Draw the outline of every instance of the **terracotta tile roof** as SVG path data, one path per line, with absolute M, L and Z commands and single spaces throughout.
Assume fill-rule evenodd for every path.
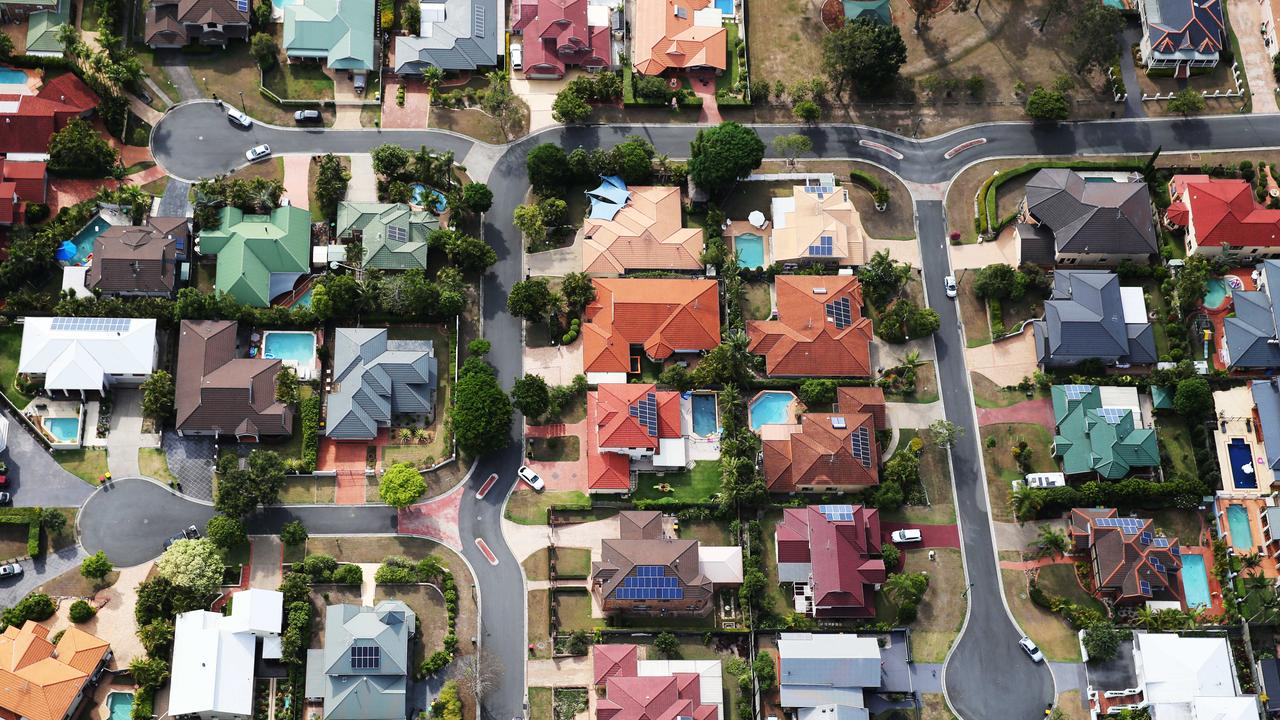
M 585 450 L 588 476 L 588 489 L 593 492 L 625 492 L 630 490 L 630 460 L 628 456 L 616 453 L 600 453 L 598 443 L 598 432 L 588 430 L 586 440 L 587 446 Z M 587 407 L 587 427 L 594 427 L 597 410 L 596 393 L 589 393 Z
M 701 228 L 685 228 L 681 226 L 681 193 L 678 187 L 632 187 L 627 188 L 631 194 L 629 202 L 610 220 L 588 218 L 584 225 L 583 268 L 587 273 L 608 274 L 623 274 L 630 270 L 697 270 L 703 267 L 699 257 L 704 247 Z
M 720 326 L 717 284 L 712 280 L 600 278 L 593 280 L 597 297 L 586 309 L 583 330 L 585 372 L 628 372 L 630 368 L 630 345 L 642 345 L 648 357 L 663 361 L 677 351 L 706 351 L 716 346 L 720 339 Z
M 610 448 L 638 448 L 657 449 L 660 439 L 681 437 L 679 393 L 672 391 L 658 391 L 654 384 L 601 384 L 597 391 L 588 394 L 588 403 L 595 403 L 597 409 L 589 430 L 597 434 L 599 447 Z M 657 412 L 656 433 L 652 435 L 634 410 L 647 402 L 649 395 L 653 395 Z
M 47 166 L 46 162 L 20 161 L 0 159 L 0 176 L 4 181 L 15 183 L 17 196 L 21 201 L 44 203 L 47 198 Z
M 863 265 L 866 260 L 866 234 L 862 226 L 859 214 L 850 198 L 847 188 L 836 186 L 833 192 L 817 192 L 828 188 L 794 186 L 792 198 L 775 198 L 773 224 L 770 241 L 774 261 L 813 260 L 832 260 L 844 265 Z M 831 245 L 829 252 L 824 246 Z
M 714 7 L 712 0 L 637 0 L 633 5 L 634 18 L 632 26 L 632 63 L 636 72 L 646 75 L 657 75 L 670 68 L 690 68 L 707 67 L 723 70 L 727 68 L 727 33 L 723 25 L 703 26 L 694 24 L 697 11 Z
M 177 430 L 193 432 L 217 432 L 223 435 L 287 435 L 292 432 L 293 410 L 275 399 L 275 379 L 282 368 L 281 360 L 239 357 L 237 347 L 237 323 L 227 321 L 197 321 L 183 320 L 180 328 L 176 390 Z
M 1243 180 L 1214 178 L 1203 175 L 1175 175 L 1170 182 L 1171 192 L 1175 202 L 1171 204 L 1167 216 L 1170 221 L 1188 228 L 1198 245 L 1222 247 L 1271 247 L 1280 245 L 1280 210 L 1268 209 L 1257 203 L 1251 185 Z
M 819 488 L 835 486 L 847 491 L 878 484 L 878 451 L 875 440 L 875 425 L 873 417 L 866 413 L 835 414 L 821 413 L 804 413 L 799 424 L 762 427 L 765 481 L 770 492 L 791 493 L 800 488 Z
M 31 720 L 60 720 L 65 716 L 93 673 L 110 651 L 107 642 L 74 627 L 68 628 L 56 646 L 48 641 L 48 628 L 28 620 L 21 629 L 10 626 L 0 637 L 0 711 Z
M 632 644 L 598 644 L 593 646 L 592 660 L 593 668 L 593 685 L 602 685 L 606 679 L 617 676 L 629 677 L 637 675 L 637 647 Z
M 63 127 L 70 119 L 87 114 L 99 104 L 99 98 L 73 73 L 66 73 L 46 81 L 36 95 L 0 95 L 0 153 L 46 153 L 51 135 Z
M 801 508 L 786 508 L 775 532 L 778 562 L 789 564 L 811 564 L 811 582 L 816 614 L 821 617 L 869 617 L 874 615 L 874 586 L 885 581 L 887 574 L 883 559 L 879 557 L 882 547 L 878 511 L 859 505 L 831 506 L 811 506 Z M 820 508 L 848 510 L 845 515 L 852 519 L 830 519 Z
M 597 700 L 596 720 L 675 720 L 679 718 L 691 718 L 695 720 L 718 720 L 717 705 L 701 704 L 701 679 L 698 673 L 675 672 L 668 675 L 638 676 L 637 649 L 634 644 L 596 645 L 593 650 L 593 674 L 597 684 L 605 684 L 605 694 Z
M 1156 536 L 1152 519 L 1138 518 L 1121 518 L 1115 508 L 1082 509 L 1074 508 L 1069 515 L 1069 535 L 1077 551 L 1087 551 L 1091 556 L 1098 593 L 1121 604 L 1142 603 L 1151 600 L 1184 600 L 1179 577 L 1181 562 L 1180 555 L 1176 554 L 1177 539 Z
M 871 372 L 869 347 L 872 334 L 872 322 L 862 316 L 862 300 L 860 284 L 854 276 L 823 276 L 779 275 L 775 279 L 779 320 L 749 321 L 747 327 L 751 352 L 765 356 L 767 375 L 796 377 L 811 376 L 834 377 L 869 376 Z

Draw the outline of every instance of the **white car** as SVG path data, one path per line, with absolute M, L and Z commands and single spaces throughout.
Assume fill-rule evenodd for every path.
M 1044 659 L 1043 655 L 1037 646 L 1030 638 L 1023 636 L 1018 642 L 1019 646 L 1026 652 L 1033 662 L 1038 663 L 1042 662 Z
M 920 542 L 922 538 L 921 530 L 908 528 L 895 531 L 891 533 L 891 539 L 895 544 L 912 543 Z
M 294 113 L 294 118 L 296 123 L 313 122 L 319 122 L 321 119 L 321 115 L 320 111 L 312 109 L 308 109 L 306 110 L 299 110 Z
M 248 115 L 228 104 L 226 105 L 228 118 L 234 123 L 244 128 L 248 128 L 252 126 L 252 120 Z
M 944 278 L 944 288 L 948 298 L 956 298 L 958 293 L 958 289 L 955 277 L 949 275 Z
M 527 466 L 521 466 L 518 470 L 518 476 L 532 487 L 536 491 L 542 491 L 544 488 L 544 482 L 541 477 L 536 474 L 532 469 Z
M 271 148 L 266 144 L 262 144 L 249 149 L 245 154 L 248 161 L 253 162 L 269 156 L 271 153 Z
M 517 71 L 522 70 L 522 46 L 519 44 L 512 44 L 510 48 L 511 64 L 512 69 Z
M 0 577 L 15 577 L 23 574 L 23 569 L 18 563 L 8 563 L 10 564 L 0 565 Z

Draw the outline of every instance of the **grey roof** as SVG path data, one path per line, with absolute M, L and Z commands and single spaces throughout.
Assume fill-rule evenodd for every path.
M 1098 359 L 1108 363 L 1151 363 L 1156 361 L 1154 337 L 1150 322 L 1125 324 L 1119 280 L 1114 272 L 1094 270 L 1059 270 L 1054 273 L 1052 296 L 1045 303 L 1045 318 L 1033 323 L 1038 361 L 1045 366 L 1067 366 L 1091 359 Z
M 1221 0 L 1145 0 L 1147 38 L 1154 53 L 1184 59 L 1216 56 L 1224 44 L 1225 19 Z
M 1267 712 L 1272 713 L 1280 711 L 1280 660 L 1269 658 L 1260 660 L 1259 664 L 1262 672 L 1262 680 L 1263 690 L 1267 695 L 1266 708 Z
M 867 708 L 838 704 L 828 704 L 815 707 L 805 707 L 797 713 L 798 720 L 868 720 L 870 716 Z
M 373 607 L 342 604 L 329 606 L 326 611 L 324 649 L 307 651 L 306 697 L 323 699 L 325 720 L 402 720 L 406 717 L 407 677 L 410 667 L 409 639 L 413 636 L 416 619 L 412 610 L 402 601 L 386 600 Z M 378 647 L 376 667 L 353 668 L 353 648 Z
M 327 400 L 326 435 L 336 439 L 373 439 L 380 428 L 389 426 L 393 414 L 421 414 L 434 416 L 438 366 L 431 340 L 389 341 L 386 328 L 338 328 L 335 335 L 333 381 Z
M 469 70 L 498 64 L 499 48 L 504 30 L 503 9 L 496 0 L 437 0 L 420 2 L 421 12 L 420 34 L 412 36 L 397 36 L 394 44 L 395 71 L 399 74 L 421 74 L 427 66 L 435 66 L 445 70 Z
M 847 634 L 782 633 L 778 641 L 781 704 L 785 707 L 814 707 L 829 705 L 863 706 L 862 689 L 879 687 L 881 680 L 881 662 L 878 642 L 873 638 Z
M 1147 184 L 1143 182 L 1088 182 L 1076 172 L 1059 167 L 1038 171 L 1026 184 L 1026 200 L 1029 213 L 1052 232 L 1057 254 L 1152 254 L 1159 251 L 1153 223 L 1153 213 Z
M 1051 230 L 1043 226 L 1026 223 L 1019 223 L 1014 226 L 1021 243 L 1020 248 L 1020 258 L 1021 262 L 1045 266 L 1052 266 L 1055 262 L 1054 236 Z
M 1280 380 L 1254 380 L 1251 386 L 1251 391 L 1258 415 L 1269 468 L 1280 471 Z
M 1260 274 L 1260 289 L 1253 291 L 1233 291 L 1232 298 L 1235 315 L 1224 319 L 1224 332 L 1230 368 L 1269 368 L 1280 367 L 1280 337 L 1277 332 L 1280 327 L 1280 314 L 1269 296 L 1269 289 L 1276 283 L 1280 283 L 1280 262 L 1273 260 L 1265 260 L 1256 267 Z
M 427 265 L 428 235 L 440 225 L 438 219 L 429 212 L 412 210 L 408 204 L 367 203 L 342 201 L 337 208 L 336 236 L 345 239 L 352 239 L 359 235 L 363 250 L 363 266 L 391 270 L 425 269 Z

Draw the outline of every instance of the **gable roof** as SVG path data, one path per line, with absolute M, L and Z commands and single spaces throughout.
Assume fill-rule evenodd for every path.
M 1136 468 L 1157 467 L 1160 461 L 1155 429 L 1139 427 L 1132 408 L 1105 407 L 1103 400 L 1104 387 L 1089 385 L 1055 385 L 1050 388 L 1057 432 L 1054 439 L 1053 454 L 1062 458 L 1063 472 L 1070 474 L 1094 472 L 1105 478 L 1118 479 L 1126 477 Z
M 860 282 L 853 276 L 778 275 L 775 279 L 778 320 L 747 321 L 750 352 L 765 356 L 767 374 L 771 376 L 868 376 L 871 372 L 870 360 L 871 320 L 862 317 L 862 299 Z
M 709 67 L 724 70 L 727 66 L 727 33 L 722 24 L 721 14 L 711 0 L 637 0 L 633 5 L 634 18 L 632 22 L 632 63 L 635 71 L 644 75 L 657 75 L 670 68 Z
M 402 601 L 385 599 L 374 607 L 345 604 L 331 605 L 326 609 L 324 649 L 308 651 L 306 697 L 323 699 L 324 717 L 328 720 L 401 720 L 405 717 L 409 646 L 416 622 L 415 613 Z M 375 662 L 361 661 L 358 668 L 352 659 L 357 654 L 363 657 L 377 657 Z
M 340 238 L 349 239 L 360 236 L 363 250 L 363 266 L 390 270 L 426 269 L 429 233 L 439 228 L 438 218 L 429 212 L 412 210 L 407 204 L 367 203 L 343 201 L 338 204 L 335 234 Z
M 200 253 L 217 255 L 215 289 L 229 294 L 242 304 L 258 307 L 268 307 L 273 297 L 292 288 L 295 277 L 310 270 L 310 212 L 294 206 L 284 206 L 273 209 L 269 215 L 251 215 L 233 207 L 224 207 L 220 214 L 220 225 L 214 229 L 202 229 L 199 238 Z
M 295 0 L 284 5 L 284 48 L 286 55 L 293 57 L 323 58 L 330 69 L 339 70 L 368 71 L 374 69 L 374 21 L 375 3 L 371 0 Z
M 374 439 L 380 428 L 389 426 L 394 414 L 434 414 L 437 377 L 437 364 L 431 341 L 390 341 L 386 328 L 337 328 L 335 335 L 332 389 L 328 392 L 325 435 L 337 439 Z
M 523 63 L 525 76 L 547 76 L 562 77 L 568 65 L 606 66 L 611 62 L 612 38 L 606 12 L 604 24 L 594 24 L 588 0 L 518 0 L 512 3 L 512 31 L 523 31 Z
M 624 373 L 630 371 L 630 345 L 641 345 L 648 356 L 656 360 L 664 360 L 676 352 L 710 350 L 720 343 L 720 327 L 717 283 L 713 280 L 673 279 L 595 278 L 596 298 L 586 307 L 583 331 L 584 371 L 589 372 L 605 372 Z
M 10 626 L 0 635 L 0 715 L 12 715 L 30 720 L 60 720 L 67 714 L 94 672 L 111 651 L 107 642 L 74 626 L 68 627 L 56 645 L 49 641 L 49 628 L 29 620 L 20 627 Z
M 1041 169 L 1026 184 L 1027 211 L 1051 231 L 1057 253 L 1122 254 L 1151 254 L 1159 251 L 1154 228 L 1149 190 L 1146 182 L 1090 182 L 1074 171 L 1060 168 Z
M 145 41 L 149 44 L 185 44 L 189 41 L 186 25 L 206 26 L 248 26 L 250 17 L 249 5 L 240 3 L 235 0 L 159 0 L 152 3 L 147 13 L 145 25 Z
M 1147 315 L 1141 287 L 1121 287 L 1118 276 L 1113 272 L 1098 270 L 1059 270 L 1054 271 L 1052 294 L 1045 303 L 1044 319 L 1033 323 L 1039 363 L 1052 366 L 1069 365 L 1090 359 L 1098 359 L 1113 363 L 1153 363 L 1156 359 L 1154 337 Z
M 593 651 L 593 676 L 606 687 L 604 695 L 597 699 L 595 720 L 676 720 L 683 717 L 692 720 L 719 720 L 719 706 L 704 702 L 701 672 L 685 672 L 673 668 L 694 667 L 686 662 L 656 663 L 648 660 L 642 664 L 635 662 L 636 649 L 635 645 L 596 645 Z M 719 671 L 719 661 L 700 661 L 714 666 L 714 670 Z M 721 688 L 705 688 L 718 695 Z M 618 658 L 630 658 L 621 665 Z
M 1171 222 L 1186 227 L 1194 236 L 1196 244 L 1211 247 L 1280 247 L 1280 210 L 1267 208 L 1257 202 L 1251 185 L 1243 180 L 1211 177 L 1203 175 L 1175 175 L 1169 183 L 1173 200 L 1166 214 Z
M 23 319 L 23 336 L 17 372 L 44 375 L 44 387 L 50 390 L 73 391 L 101 391 L 109 376 L 149 375 L 154 371 L 157 351 L 156 336 L 156 320 L 148 318 L 74 318 L 28 317 Z
M 795 185 L 792 196 L 772 198 L 771 204 L 772 228 L 770 242 L 774 261 L 811 260 L 833 260 L 845 265 L 861 265 L 865 263 L 867 237 L 860 220 L 860 215 L 850 198 L 847 188 L 840 186 L 808 186 Z
M 875 611 L 873 594 L 876 585 L 885 581 L 887 573 L 883 559 L 879 557 L 882 546 L 878 511 L 861 505 L 811 506 L 785 509 L 775 531 L 776 557 L 780 570 L 787 565 L 804 565 L 796 576 L 811 586 L 816 615 L 820 617 L 870 617 Z
M 280 634 L 283 596 L 278 592 L 251 588 L 235 594 L 232 616 L 200 610 L 180 614 L 176 617 L 172 659 L 171 712 L 175 715 L 210 714 L 253 715 L 253 679 L 257 637 Z M 241 605 L 248 611 L 259 605 L 261 622 L 250 624 Z
M 874 420 L 868 413 L 804 413 L 797 424 L 767 425 L 761 428 L 763 451 L 763 471 L 769 492 L 795 492 L 798 487 L 816 487 L 837 486 L 846 491 L 878 484 L 878 451 L 876 447 Z
M 50 138 L 58 130 L 62 129 L 70 119 L 89 113 L 100 103 L 98 97 L 73 73 L 68 72 L 46 80 L 36 95 L 0 95 L 0 153 L 47 153 Z
M 420 26 L 417 34 L 396 36 L 394 47 L 394 60 L 397 73 L 421 73 L 428 65 L 447 70 L 469 70 L 498 64 L 499 48 L 505 28 L 502 25 L 502 11 L 496 0 L 428 0 L 420 3 Z
M 110 226 L 95 239 L 93 248 L 94 258 L 87 275 L 87 288 L 109 292 L 171 293 L 174 289 L 177 271 L 177 245 L 180 238 L 184 243 L 189 235 L 185 218 L 157 218 L 141 226 Z
M 1225 31 L 1225 19 L 1221 0 L 1143 0 L 1147 23 L 1146 34 L 1152 51 L 1159 54 L 1192 56 L 1215 55 L 1223 49 L 1223 38 Z
M 682 228 L 681 193 L 679 187 L 659 187 L 637 186 L 629 188 L 618 178 L 607 178 L 600 188 L 587 194 L 591 202 L 591 211 L 583 227 L 583 270 L 589 273 L 622 274 L 632 270 L 697 270 L 702 268 L 703 232 L 700 228 Z
M 283 365 L 279 359 L 237 357 L 237 323 L 229 321 L 199 321 L 183 320 L 179 328 L 178 357 L 175 384 L 176 427 L 180 431 L 205 432 L 213 431 L 227 435 L 286 435 L 292 432 L 293 410 L 275 399 L 275 380 Z M 243 426 L 248 432 L 240 432 Z
M 881 654 L 877 639 L 850 634 L 782 633 L 778 638 L 780 705 L 791 708 L 806 708 L 832 705 L 856 709 L 864 707 L 863 690 L 881 685 Z
M 1070 512 L 1068 530 L 1076 550 L 1087 550 L 1091 553 L 1098 591 L 1115 598 L 1117 602 L 1143 602 L 1147 600 L 1182 600 L 1182 588 L 1178 577 L 1181 564 L 1176 538 L 1157 537 L 1152 519 L 1134 518 L 1120 518 L 1116 508 L 1075 508 Z

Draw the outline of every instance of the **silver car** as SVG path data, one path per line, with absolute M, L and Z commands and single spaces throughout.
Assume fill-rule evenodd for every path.
M 1019 646 L 1026 652 L 1033 662 L 1038 663 L 1042 662 L 1045 658 L 1037 646 L 1030 638 L 1023 636 L 1018 642 Z
M 23 574 L 23 569 L 18 563 L 7 563 L 9 564 L 0 565 L 0 578 L 9 577 L 15 577 Z
M 271 154 L 271 150 L 270 146 L 266 144 L 262 144 L 254 147 L 246 151 L 246 157 L 248 161 L 253 162 L 269 156 Z
M 306 110 L 299 110 L 294 113 L 294 118 L 296 123 L 313 122 L 319 122 L 321 119 L 321 115 L 320 111 L 312 109 Z

